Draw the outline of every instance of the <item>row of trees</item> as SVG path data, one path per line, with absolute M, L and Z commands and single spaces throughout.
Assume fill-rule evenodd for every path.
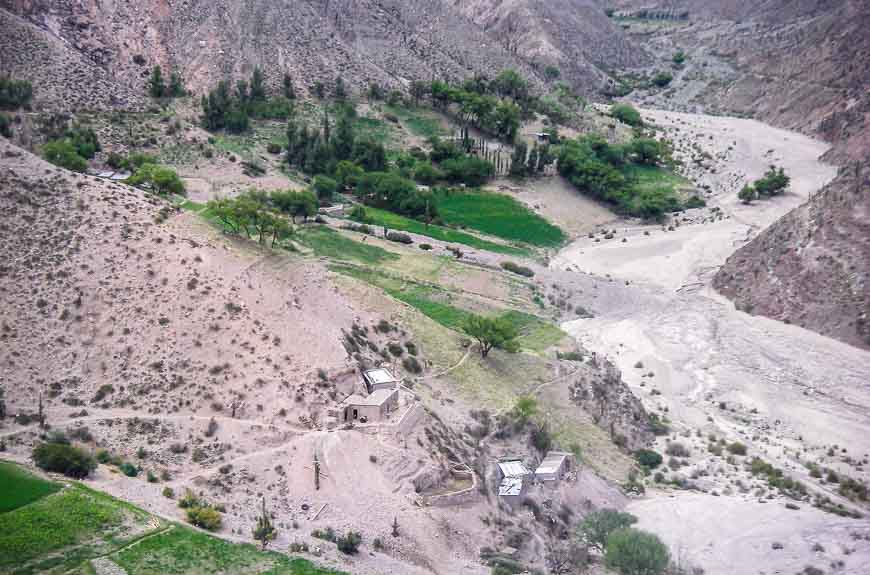
M 293 112 L 292 99 L 296 97 L 291 77 L 285 76 L 283 96 L 270 97 L 267 93 L 263 74 L 260 68 L 255 68 L 249 81 L 239 79 L 233 89 L 228 81 L 223 80 L 201 100 L 203 126 L 210 131 L 226 130 L 232 133 L 241 133 L 248 130 L 251 117 L 284 119 L 291 116 Z
M 679 210 L 681 205 L 673 190 L 667 187 L 639 189 L 625 174 L 625 168 L 631 164 L 649 166 L 654 166 L 665 160 L 668 152 L 662 143 L 650 138 L 638 138 L 625 145 L 611 145 L 599 135 L 589 135 L 562 144 L 558 159 L 559 172 L 583 192 L 614 205 L 618 211 L 629 215 L 647 218 L 658 218 L 669 212 Z
M 156 65 L 152 70 L 148 83 L 148 89 L 150 96 L 157 99 L 184 97 L 187 93 L 185 88 L 183 79 L 178 71 L 172 71 L 170 77 L 168 85 L 164 79 L 161 66 Z
M 501 88 L 495 93 L 490 93 L 491 85 L 478 76 L 457 86 L 438 80 L 432 82 L 427 90 L 434 108 L 446 111 L 450 110 L 451 106 L 455 106 L 455 113 L 463 124 L 470 124 L 485 132 L 492 134 L 509 142 L 514 142 L 519 129 L 523 110 L 517 102 L 527 102 L 518 95 L 527 93 L 519 88 Z M 509 81 L 505 85 L 512 85 Z M 514 73 L 508 75 L 512 78 Z
M 554 163 L 556 158 L 551 149 L 549 143 L 539 147 L 536 142 L 530 150 L 526 142 L 521 140 L 515 144 L 513 153 L 511 158 L 510 171 L 511 176 L 518 177 L 529 176 L 542 173 L 546 168 Z
M 207 205 L 208 213 L 222 224 L 225 230 L 232 234 L 243 235 L 250 239 L 255 239 L 261 244 L 274 247 L 295 233 L 288 215 L 294 224 L 297 218 L 307 219 L 316 215 L 318 207 L 317 197 L 310 191 L 275 191 L 270 193 L 252 190 L 232 199 L 228 198 L 212 200 Z

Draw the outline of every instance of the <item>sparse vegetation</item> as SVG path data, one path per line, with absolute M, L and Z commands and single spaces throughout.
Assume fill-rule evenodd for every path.
M 96 468 L 97 464 L 93 457 L 84 451 L 67 443 L 46 441 L 38 444 L 33 450 L 32 456 L 37 466 L 44 470 L 63 474 L 69 477 L 80 479 L 86 477 Z

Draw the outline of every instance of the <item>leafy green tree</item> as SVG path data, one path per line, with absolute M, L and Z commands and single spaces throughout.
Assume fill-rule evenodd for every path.
M 157 65 L 152 69 L 152 73 L 149 80 L 149 92 L 152 98 L 165 98 L 168 94 L 167 87 L 163 78 L 162 70 L 161 66 Z
M 663 460 L 662 455 L 653 450 L 647 449 L 641 449 L 635 452 L 635 458 L 641 466 L 649 470 L 655 469 L 657 467 L 662 464 Z
M 250 82 L 249 97 L 252 102 L 264 102 L 267 98 L 264 83 L 264 76 L 262 71 L 259 67 L 255 67 L 252 74 Z
M 87 169 L 87 161 L 77 153 L 75 146 L 69 140 L 55 140 L 47 143 L 42 147 L 42 153 L 44 158 L 51 163 L 69 170 L 79 172 L 85 172 Z
M 605 563 L 608 567 L 617 571 L 622 575 L 661 575 L 665 573 L 670 561 L 670 555 L 666 546 L 654 534 L 631 528 L 616 529 L 608 536 L 605 551 Z
M 444 177 L 444 174 L 429 162 L 420 162 L 415 167 L 413 174 L 414 179 L 418 182 L 425 185 L 432 185 Z
M 521 177 L 526 176 L 528 151 L 528 147 L 525 141 L 520 141 L 514 146 L 514 150 L 511 157 L 510 175 L 516 177 Z
M 348 95 L 347 90 L 344 79 L 340 76 L 338 76 L 335 81 L 334 92 L 333 92 L 335 100 L 340 101 L 344 101 Z
M 685 52 L 682 50 L 678 50 L 673 56 L 672 61 L 677 65 L 681 65 L 685 62 L 686 58 Z
M 65 138 L 76 148 L 76 153 L 86 159 L 92 159 L 101 148 L 98 138 L 95 132 L 90 128 L 76 124 L 66 132 Z
M 317 196 L 318 200 L 322 203 L 328 203 L 332 201 L 333 197 L 338 192 L 338 183 L 333 179 L 327 176 L 319 175 L 314 178 L 312 187 Z
M 603 509 L 588 514 L 578 528 L 577 534 L 581 541 L 591 548 L 601 551 L 605 550 L 609 536 L 615 531 L 627 528 L 637 522 L 637 518 L 631 514 L 610 509 Z
M 775 166 L 771 166 L 762 178 L 755 182 L 754 187 L 759 196 L 772 196 L 782 194 L 790 183 L 790 177 L 785 174 L 783 168 L 778 168 Z
M 631 143 L 629 147 L 630 152 L 634 154 L 638 163 L 652 166 L 657 164 L 661 161 L 663 154 L 663 147 L 660 142 L 652 138 L 636 138 Z
M 312 90 L 315 95 L 318 99 L 322 99 L 325 97 L 326 91 L 325 85 L 320 81 L 316 81 L 313 85 Z
M 29 109 L 31 100 L 33 95 L 33 91 L 31 83 L 25 80 L 16 80 L 7 76 L 0 75 L 0 109 L 13 110 L 20 108 Z
M 471 315 L 463 324 L 463 330 L 470 336 L 477 340 L 481 356 L 486 358 L 494 347 L 510 352 L 517 351 L 518 347 L 516 340 L 519 334 L 512 322 L 505 318 L 492 318 L 475 315 Z
M 339 114 L 335 132 L 332 143 L 333 150 L 335 159 L 339 161 L 350 159 L 353 153 L 355 139 L 354 124 L 356 113 L 352 107 L 348 106 L 345 110 L 342 110 Z
M 174 98 L 182 97 L 186 95 L 186 91 L 183 79 L 179 72 L 173 71 L 170 76 L 169 91 L 169 95 Z
M 265 498 L 263 498 L 261 513 L 257 520 L 257 524 L 253 529 L 253 536 L 255 540 L 260 542 L 263 550 L 265 550 L 269 542 L 275 539 L 277 535 L 277 530 L 274 526 L 266 509 L 265 502 Z
M 336 166 L 335 173 L 335 177 L 340 186 L 344 188 L 355 188 L 359 180 L 365 173 L 363 169 L 358 165 L 348 160 L 341 160 Z
M 11 127 L 12 123 L 9 117 L 5 114 L 0 114 L 0 135 L 7 138 L 12 138 L 12 131 Z
M 738 193 L 738 198 L 745 204 L 749 204 L 758 197 L 755 187 L 750 184 L 746 184 L 748 185 L 744 185 Z
M 425 82 L 420 80 L 416 80 L 412 82 L 410 89 L 410 93 L 415 106 L 415 107 L 420 105 L 421 100 L 425 98 L 429 90 L 429 85 Z
M 668 72 L 662 71 L 654 75 L 652 79 L 653 84 L 659 87 L 665 87 L 671 83 L 673 79 L 673 75 Z
M 492 163 L 477 157 L 471 156 L 464 157 L 447 160 L 442 162 L 440 166 L 447 180 L 454 183 L 463 183 L 471 187 L 479 187 L 486 183 L 495 174 L 495 168 Z
M 185 187 L 183 182 L 176 172 L 170 168 L 151 163 L 146 163 L 141 165 L 131 177 L 126 181 L 131 185 L 144 186 L 148 186 L 156 193 L 162 195 L 176 194 L 181 195 L 185 193 Z
M 60 473 L 72 478 L 81 479 L 87 477 L 97 466 L 96 461 L 88 454 L 82 450 L 65 443 L 45 442 L 39 444 L 33 449 L 32 456 L 36 465 L 46 471 Z
M 186 512 L 187 520 L 193 525 L 209 531 L 216 531 L 220 529 L 222 525 L 222 517 L 218 511 L 210 507 L 195 507 L 187 508 Z
M 524 425 L 527 422 L 537 413 L 538 407 L 536 399 L 531 396 L 521 396 L 516 401 L 513 408 L 512 413 L 517 422 Z
M 631 126 L 643 126 L 643 121 L 641 115 L 634 107 L 629 104 L 617 104 L 612 106 L 610 113 L 613 117 L 622 122 Z
M 384 171 L 387 165 L 386 152 L 382 144 L 370 139 L 360 139 L 354 141 L 352 156 L 352 160 L 363 168 L 366 172 L 377 172 Z

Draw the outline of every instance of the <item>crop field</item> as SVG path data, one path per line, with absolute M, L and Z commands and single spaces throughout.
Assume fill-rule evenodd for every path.
M 462 307 L 461 298 L 448 291 L 395 278 L 374 271 L 342 266 L 332 266 L 332 270 L 355 278 L 380 288 L 392 297 L 409 305 L 441 325 L 461 333 L 465 322 L 473 313 Z M 559 343 L 567 335 L 554 324 L 537 316 L 514 310 L 502 310 L 492 309 L 487 315 L 500 315 L 511 322 L 520 334 L 517 340 L 521 348 L 530 351 L 541 352 Z
M 320 569 L 307 560 L 289 557 L 275 552 L 261 552 L 253 545 L 232 543 L 186 528 L 176 526 L 159 534 L 146 539 L 109 557 L 130 574 L 142 575 L 197 574 L 205 573 L 291 575 L 342 575 L 337 571 Z
M 355 261 L 366 264 L 374 265 L 390 260 L 396 260 L 400 257 L 378 246 L 366 244 L 352 239 L 331 228 L 318 225 L 299 228 L 294 239 L 305 246 L 311 248 L 316 256 L 348 261 Z
M 0 514 L 8 512 L 25 506 L 57 491 L 61 488 L 58 484 L 36 477 L 15 464 L 0 461 Z
M 492 252 L 521 256 L 526 256 L 530 253 L 528 249 L 488 241 L 471 234 L 443 227 L 431 225 L 427 226 L 423 223 L 391 212 L 370 207 L 366 207 L 367 223 L 376 226 L 385 226 L 391 229 L 405 231 L 429 237 L 441 241 L 465 245 L 474 248 Z
M 433 112 L 429 110 L 410 108 L 412 107 L 385 106 L 384 111 L 389 113 L 400 119 L 410 132 L 415 135 L 427 139 L 437 136 L 442 137 L 449 134 L 443 127 L 438 116 Z
M 441 217 L 450 225 L 467 227 L 490 235 L 512 241 L 517 241 L 540 247 L 558 247 L 565 242 L 566 236 L 562 230 L 534 212 L 524 205 L 508 195 L 485 192 L 454 192 L 438 195 L 437 206 Z

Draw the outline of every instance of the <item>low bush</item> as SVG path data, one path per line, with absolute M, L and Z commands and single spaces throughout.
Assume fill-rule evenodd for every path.
M 218 511 L 210 507 L 192 507 L 187 509 L 186 515 L 188 522 L 195 526 L 211 531 L 215 531 L 221 528 L 222 522 L 222 517 Z
M 352 555 L 357 553 L 359 547 L 362 542 L 362 537 L 359 532 L 349 531 L 343 536 L 339 537 L 336 541 L 337 546 L 340 551 L 345 554 Z
M 398 232 L 389 232 L 386 237 L 387 240 L 394 242 L 405 244 L 412 244 L 413 240 L 410 235 L 404 233 Z
M 747 453 L 747 446 L 740 442 L 735 442 L 728 445 L 728 452 L 734 455 L 745 456 Z
M 631 126 L 643 126 L 643 121 L 641 115 L 634 107 L 628 104 L 617 104 L 611 107 L 611 116 L 622 122 Z
M 136 477 L 139 473 L 140 470 L 134 465 L 128 462 L 124 462 L 119 466 L 119 470 L 125 475 L 129 477 Z
M 605 565 L 623 575 L 662 575 L 666 570 L 670 562 L 670 555 L 667 548 L 655 535 L 632 528 L 623 528 L 612 532 L 608 537 L 605 549 Z
M 84 451 L 69 444 L 45 442 L 37 445 L 32 452 L 32 456 L 37 466 L 46 471 L 60 473 L 73 478 L 80 479 L 88 476 L 97 466 L 96 460 Z
M 635 452 L 635 458 L 642 467 L 650 470 L 655 468 L 662 464 L 663 458 L 661 454 L 653 450 L 647 449 L 642 449 Z
M 532 277 L 536 274 L 533 270 L 527 267 L 519 265 L 511 261 L 501 262 L 501 267 L 507 271 L 526 277 Z

